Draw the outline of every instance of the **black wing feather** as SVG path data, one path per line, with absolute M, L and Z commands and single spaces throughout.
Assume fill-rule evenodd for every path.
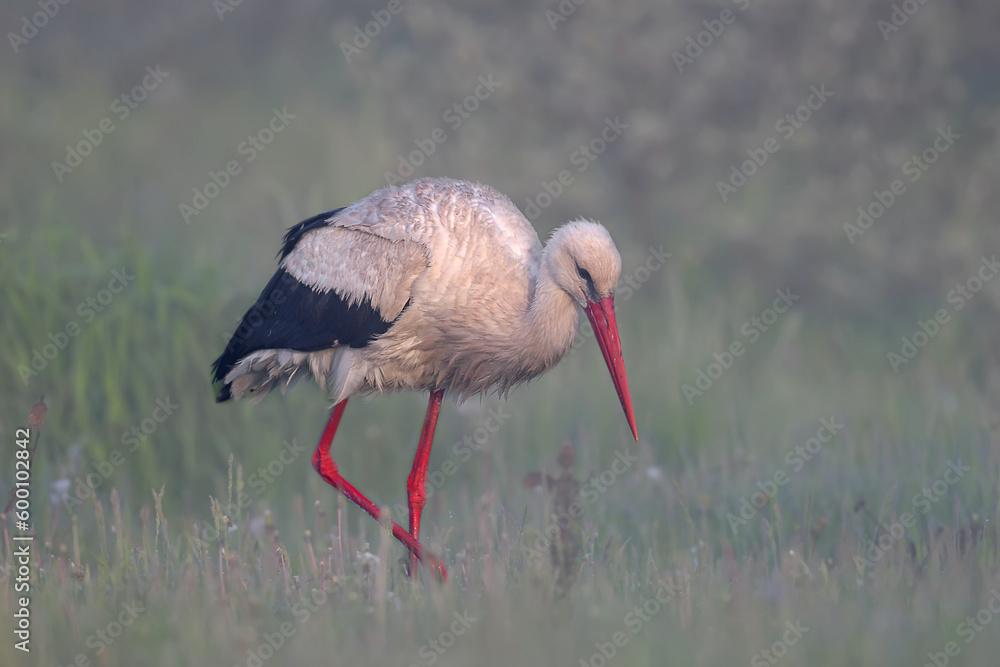
M 244 316 L 221 356 L 213 362 L 214 382 L 221 382 L 240 360 L 255 351 L 269 349 L 287 349 L 305 352 L 318 351 L 338 346 L 363 347 L 390 328 L 393 322 L 385 320 L 367 299 L 352 305 L 333 290 L 323 292 L 303 283 L 283 269 L 279 269 Z M 342 208 L 310 218 L 288 229 L 280 255 L 284 259 L 306 232 L 327 225 L 330 218 Z M 220 390 L 217 399 L 220 403 L 232 397 L 227 383 Z
M 328 226 L 332 218 L 347 207 L 342 207 L 327 212 L 318 214 L 307 219 L 289 228 L 283 238 L 282 243 L 282 247 L 278 254 L 279 260 L 283 260 L 294 248 L 304 235 L 311 230 L 326 226 Z
M 303 352 L 312 352 L 340 346 L 363 347 L 390 328 L 393 322 L 384 319 L 368 300 L 352 304 L 332 290 L 321 292 L 299 281 L 282 268 L 272 278 L 256 302 L 244 316 L 222 355 L 214 363 L 214 382 L 220 382 L 239 361 L 255 351 L 267 349 L 288 349 Z M 220 402 L 230 398 L 228 384 L 220 390 L 218 398 Z

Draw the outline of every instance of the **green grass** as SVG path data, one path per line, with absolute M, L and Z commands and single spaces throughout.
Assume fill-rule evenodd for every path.
M 32 664 L 70 664 L 79 656 L 104 665 L 245 664 L 258 646 L 281 642 L 270 664 L 581 664 L 599 664 L 618 636 L 615 664 L 730 664 L 757 660 L 796 622 L 809 629 L 783 659 L 789 665 L 917 664 L 955 640 L 964 664 L 984 664 L 1000 643 L 994 624 L 970 636 L 961 624 L 999 590 L 996 428 L 986 395 L 944 362 L 963 358 L 961 324 L 943 332 L 898 376 L 890 372 L 883 352 L 893 343 L 876 332 L 837 324 L 837 345 L 831 342 L 832 327 L 803 303 L 788 312 L 691 405 L 680 388 L 740 336 L 740 324 L 771 301 L 767 291 L 739 302 L 686 298 L 683 286 L 645 288 L 619 308 L 641 441 L 631 444 L 599 353 L 589 339 L 553 372 L 514 393 L 508 404 L 489 399 L 443 413 L 429 470 L 442 471 L 425 514 L 424 541 L 447 561 L 451 577 L 442 587 L 423 571 L 415 584 L 402 573 L 403 549 L 317 478 L 307 460 L 326 413 L 319 391 L 306 385 L 256 406 L 213 404 L 206 367 L 223 336 L 201 338 L 194 332 L 222 328 L 211 320 L 210 276 L 195 291 L 148 280 L 172 260 L 169 251 L 154 257 L 125 245 L 138 277 L 28 387 L 15 390 L 7 423 L 25 425 L 32 395 L 44 388 L 50 406 L 36 457 L 33 509 L 38 537 L 32 565 Z M 333 449 L 348 478 L 387 507 L 399 507 L 424 399 L 412 394 L 352 401 Z M 56 304 L 98 291 L 117 258 L 85 250 L 78 278 L 71 265 L 51 271 L 68 253 L 57 239 L 21 240 L 50 250 L 14 263 L 5 282 L 12 307 L 22 309 L 12 359 L 23 359 L 66 315 Z M 577 453 L 572 476 L 582 484 L 603 474 L 612 483 L 583 499 L 571 588 L 561 596 L 544 540 L 554 497 L 522 483 L 530 471 L 559 472 L 555 455 L 566 441 Z M 60 477 L 82 477 L 119 447 L 117 435 L 151 413 L 158 387 L 181 406 L 80 505 L 46 502 L 48 484 Z M 478 452 L 455 447 L 501 404 L 505 421 Z M 906 511 L 915 517 L 902 537 L 883 537 L 886 553 L 859 569 L 856 561 Z M 924 506 L 913 499 L 959 460 L 973 467 Z M 823 419 L 843 426 L 807 460 L 787 458 L 819 430 Z M 12 523 L 0 558 L 7 609 L 15 603 Z M 143 610 L 99 656 L 100 634 L 140 606 Z M 278 467 L 280 443 L 294 439 L 306 454 Z M 620 450 L 640 458 L 621 474 L 608 474 Z M 743 521 L 744 502 L 761 502 L 757 482 L 774 495 Z M 26 664 L 10 641 L 0 645 L 3 664 Z M 446 650 L 455 612 L 470 626 Z M 46 270 L 58 280 L 42 293 L 31 285 Z M 67 443 L 75 440 L 84 445 L 75 474 Z M 145 354 L 155 354 L 156 382 L 146 383 Z M 0 627 L 11 638 L 11 615 L 4 613 Z M 274 479 L 259 474 L 272 463 Z

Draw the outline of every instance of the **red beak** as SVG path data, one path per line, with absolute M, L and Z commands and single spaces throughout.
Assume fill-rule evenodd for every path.
M 609 296 L 598 302 L 590 302 L 585 309 L 610 372 L 619 398 L 634 438 L 638 441 L 638 437 L 629 390 L 614 309 L 614 296 Z

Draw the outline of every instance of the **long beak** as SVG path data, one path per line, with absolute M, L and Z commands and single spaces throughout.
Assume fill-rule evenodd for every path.
M 637 432 L 626 374 L 621 346 L 614 309 L 614 295 L 605 298 L 598 302 L 590 302 L 585 309 L 610 372 L 620 401 L 634 438 L 638 441 Z

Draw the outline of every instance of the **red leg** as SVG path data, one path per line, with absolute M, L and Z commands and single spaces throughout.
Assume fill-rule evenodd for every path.
M 419 539 L 420 523 L 422 510 L 426 503 L 426 478 L 431 448 L 443 394 L 443 390 L 438 390 L 431 393 L 426 415 L 413 465 L 407 483 L 409 514 L 409 531 L 414 539 Z M 416 555 L 411 553 L 411 572 L 415 577 L 416 563 Z
M 313 456 L 313 466 L 323 479 L 332 486 L 340 491 L 351 501 L 378 521 L 381 514 L 379 508 L 356 489 L 341 476 L 335 463 L 330 456 L 330 448 L 335 434 L 347 402 L 346 399 L 336 405 Z M 390 522 L 393 536 L 405 545 L 415 560 L 419 559 L 440 576 L 443 581 L 446 577 L 446 570 L 443 563 L 435 556 L 425 551 L 416 539 L 410 533 L 394 522 Z

